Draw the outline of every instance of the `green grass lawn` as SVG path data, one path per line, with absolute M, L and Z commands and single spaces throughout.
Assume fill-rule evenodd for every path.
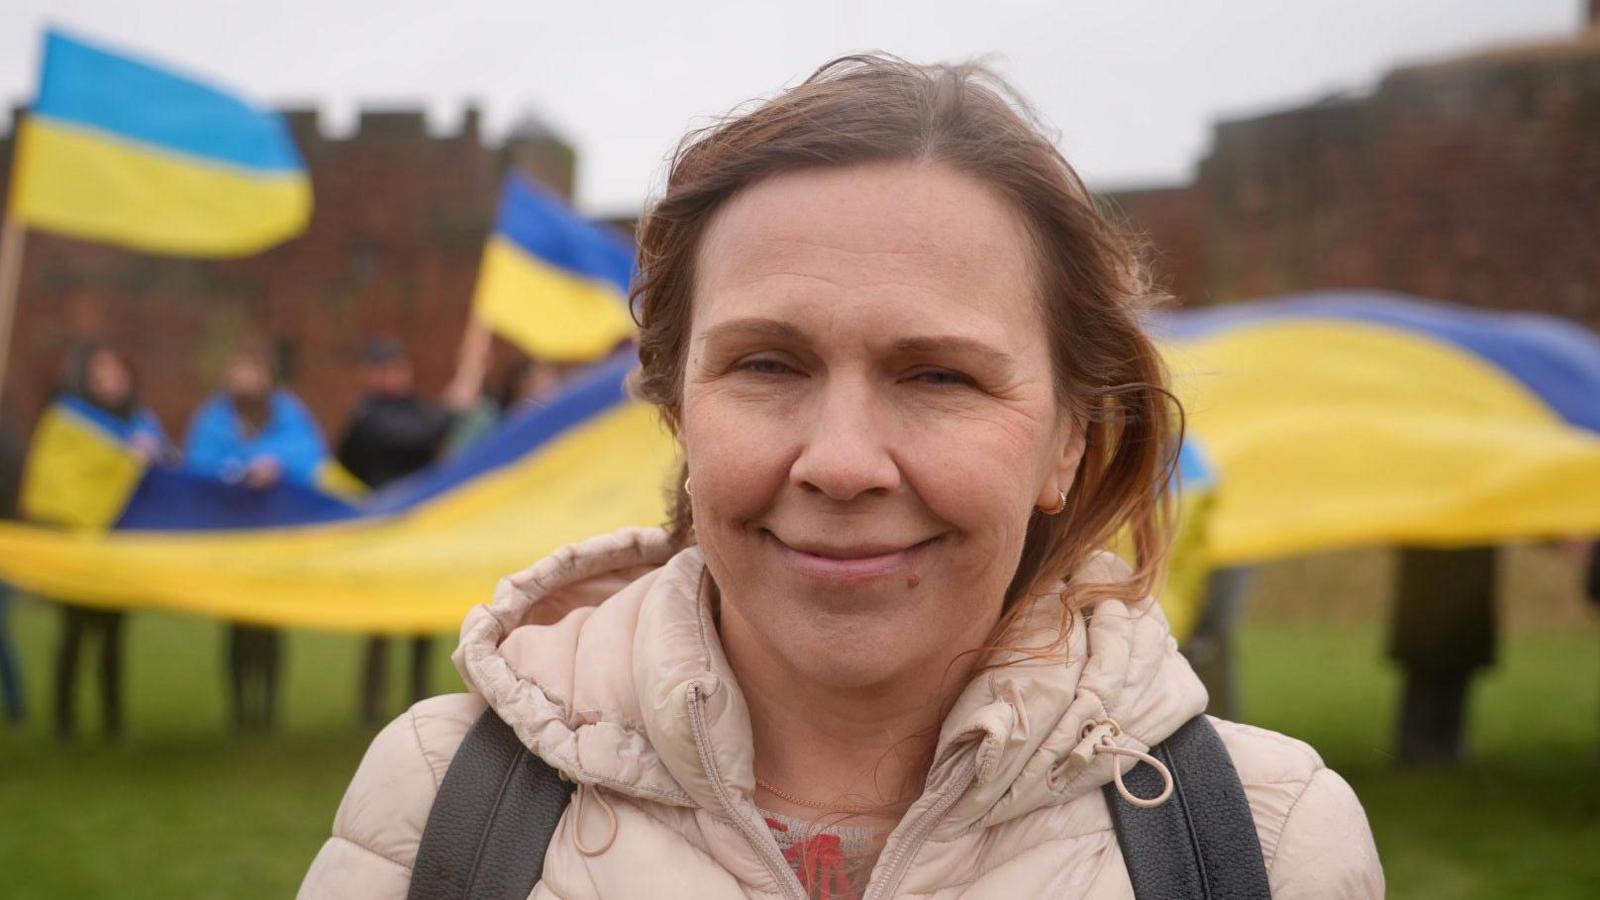
M 1600 895 L 1600 635 L 1594 627 L 1574 633 L 1545 632 L 1512 635 L 1503 647 L 1501 663 L 1475 688 L 1471 718 L 1472 763 L 1452 768 L 1407 770 L 1393 766 L 1389 748 L 1399 680 L 1380 660 L 1383 632 L 1373 627 L 1254 624 L 1243 631 L 1246 719 L 1306 739 L 1351 782 L 1368 811 L 1394 898 L 1592 898 Z
M 359 638 L 295 633 L 287 645 L 286 723 L 279 736 L 238 740 L 225 736 L 220 626 L 213 622 L 143 612 L 128 623 L 128 737 L 114 747 L 97 740 L 93 702 L 83 703 L 84 739 L 61 747 L 49 736 L 46 675 L 57 622 L 54 609 L 27 600 L 14 605 L 12 626 L 26 657 L 34 718 L 25 731 L 0 735 L 0 890 L 6 898 L 249 898 L 290 896 L 328 828 L 337 801 L 369 738 L 353 725 Z M 1580 614 L 1515 629 L 1504 645 L 1501 664 L 1476 688 L 1472 724 L 1475 761 L 1458 769 L 1398 771 L 1387 754 L 1397 680 L 1381 659 L 1382 627 L 1372 616 L 1320 617 L 1261 601 L 1242 641 L 1247 719 L 1310 740 L 1353 784 L 1368 808 L 1395 898 L 1594 897 L 1600 880 L 1600 631 Z M 438 641 L 434 686 L 442 690 L 460 685 L 445 656 L 454 639 Z M 1263 580 L 1276 592 L 1315 581 L 1279 572 Z
M 306 867 L 330 829 L 332 813 L 371 735 L 355 727 L 356 683 L 363 639 L 354 636 L 294 633 L 286 645 L 283 729 L 276 736 L 233 739 L 225 731 L 223 627 L 212 621 L 153 613 L 139 613 L 126 624 L 127 679 L 126 738 L 113 746 L 99 739 L 97 694 L 80 700 L 81 740 L 63 747 L 50 735 L 48 669 L 57 629 L 57 611 L 48 605 L 25 601 L 13 605 L 12 627 L 27 661 L 32 718 L 24 732 L 0 735 L 0 895 L 9 898 L 255 898 L 292 896 Z M 460 690 L 460 681 L 447 659 L 453 636 L 436 641 L 434 689 Z M 393 711 L 400 712 L 402 672 L 396 662 Z

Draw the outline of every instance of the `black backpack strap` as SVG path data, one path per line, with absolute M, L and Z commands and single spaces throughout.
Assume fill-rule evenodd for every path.
M 1268 900 L 1270 889 L 1254 820 L 1238 774 L 1218 733 L 1203 714 L 1192 719 L 1149 752 L 1170 769 L 1174 789 L 1168 801 L 1154 808 L 1139 808 L 1127 802 L 1110 782 L 1104 789 L 1135 896 L 1141 900 Z M 1128 790 L 1138 797 L 1154 797 L 1164 789 L 1163 779 L 1153 767 L 1141 762 L 1122 778 Z
M 541 876 L 545 852 L 575 786 L 523 745 L 511 728 L 490 708 L 477 720 L 458 749 L 440 785 L 420 842 L 407 900 L 526 900 Z

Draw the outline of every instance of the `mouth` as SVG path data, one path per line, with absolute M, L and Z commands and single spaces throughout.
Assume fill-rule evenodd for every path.
M 852 545 L 816 543 L 788 543 L 769 530 L 763 530 L 764 537 L 779 553 L 786 565 L 804 578 L 836 584 L 861 583 L 881 578 L 912 575 L 915 565 L 928 549 L 943 537 L 936 536 L 908 545 L 900 545 L 866 542 Z

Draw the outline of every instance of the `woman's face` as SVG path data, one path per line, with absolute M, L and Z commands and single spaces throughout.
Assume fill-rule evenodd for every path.
M 937 163 L 876 163 L 782 175 L 761 182 L 733 197 L 708 226 L 699 251 L 680 431 L 690 474 L 696 535 L 722 595 L 723 630 L 734 658 L 776 654 L 807 677 L 835 686 L 873 685 L 980 645 L 997 619 L 1035 507 L 1053 507 L 1076 471 L 1082 438 L 1057 402 L 1035 267 L 1024 225 L 1006 201 L 977 180 Z
M 86 385 L 89 395 L 100 405 L 113 408 L 121 406 L 128 400 L 132 390 L 132 376 L 122 362 L 114 353 L 104 350 L 97 350 L 89 360 L 86 371 Z
M 227 362 L 224 372 L 224 384 L 228 392 L 237 399 L 252 401 L 262 399 L 270 393 L 272 386 L 272 377 L 265 360 L 249 353 L 241 353 L 234 356 Z

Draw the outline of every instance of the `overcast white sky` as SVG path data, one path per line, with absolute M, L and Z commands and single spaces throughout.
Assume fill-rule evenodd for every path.
M 580 152 L 579 205 L 591 213 L 633 212 L 660 179 L 664 154 L 695 121 L 794 82 L 830 57 L 853 50 L 884 49 L 921 62 L 988 55 L 1059 131 L 1062 149 L 1095 188 L 1186 180 L 1206 148 L 1211 121 L 1305 102 L 1333 92 L 1366 89 L 1391 67 L 1499 44 L 1572 33 L 1581 21 L 1583 0 L 937 0 L 764 2 L 760 0 L 489 2 L 482 0 L 252 0 L 5 0 L 0 5 L 0 95 L 8 107 L 31 97 L 37 76 L 40 31 L 50 22 L 207 74 L 261 101 L 319 104 L 330 130 L 349 129 L 359 106 L 423 105 L 438 131 L 453 129 L 468 98 L 482 103 L 490 130 L 499 134 L 522 113 L 532 110 L 575 143 Z

